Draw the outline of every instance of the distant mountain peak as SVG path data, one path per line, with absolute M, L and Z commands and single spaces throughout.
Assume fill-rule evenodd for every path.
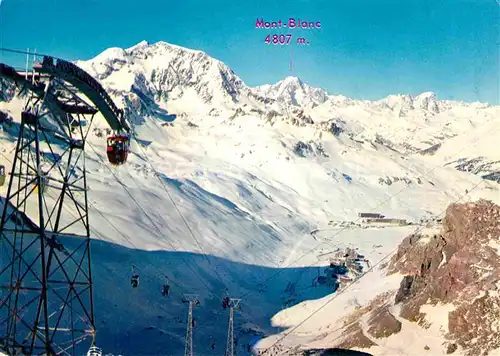
M 408 94 L 396 94 L 390 95 L 383 99 L 379 101 L 391 109 L 400 113 L 400 116 L 406 116 L 408 112 L 413 110 L 418 109 L 424 110 L 432 114 L 436 114 L 440 111 L 435 93 L 429 91 L 421 93 L 415 96 Z
M 417 95 L 397 94 L 375 101 L 351 99 L 341 95 L 329 95 L 326 90 L 312 87 L 297 76 L 287 76 L 276 83 L 249 88 L 227 65 L 204 52 L 161 41 L 153 43 L 144 40 L 128 48 L 109 48 L 90 60 L 76 62 L 103 83 L 123 105 L 133 105 L 139 116 L 151 112 L 158 112 L 159 108 L 168 108 L 174 112 L 181 111 L 187 114 L 207 114 L 217 112 L 222 116 L 230 112 L 242 116 L 250 115 L 264 117 L 271 112 L 280 119 L 293 117 L 301 122 L 319 122 L 335 118 L 345 119 L 351 117 L 349 125 L 356 128 L 353 132 L 362 132 L 365 120 L 374 117 L 386 117 L 422 118 L 426 120 L 456 107 L 456 102 L 437 101 L 435 93 L 428 91 Z M 468 104 L 463 103 L 462 107 L 467 108 Z
M 156 53 L 155 50 L 166 51 L 172 51 L 180 53 L 186 53 L 197 54 L 195 55 L 210 57 L 206 53 L 200 50 L 197 50 L 184 47 L 167 42 L 163 41 L 159 41 L 154 43 L 151 43 L 147 41 L 142 41 L 134 46 L 128 49 L 128 50 L 132 51 L 137 50 L 141 50 Z M 212 57 L 209 58 L 213 59 Z
M 304 84 L 302 80 L 300 78 L 293 76 L 288 76 L 279 82 L 277 83 L 290 84 Z
M 130 51 L 135 49 L 142 48 L 149 46 L 151 44 L 148 41 L 144 40 L 142 40 L 142 41 L 133 46 L 129 48 L 127 48 L 127 51 Z
M 424 92 L 417 95 L 415 98 L 425 98 L 423 97 L 430 98 L 434 98 L 434 99 L 436 98 L 436 94 L 434 92 L 428 91 L 429 92 Z
M 303 82 L 300 78 L 293 76 L 289 76 L 273 85 L 264 85 L 256 88 L 260 94 L 283 103 L 290 105 L 304 107 L 312 107 L 323 103 L 328 99 L 328 95 L 326 91 L 322 89 L 314 88 Z
M 121 93 L 121 97 L 130 96 L 139 106 L 139 102 L 135 95 L 140 92 L 143 98 L 148 98 L 153 102 L 169 102 L 179 99 L 189 101 L 194 108 L 204 108 L 210 110 L 209 106 L 227 105 L 232 106 L 238 103 L 241 93 L 250 90 L 233 71 L 222 62 L 209 56 L 205 52 L 189 49 L 162 41 L 152 43 L 142 41 L 129 48 L 109 48 L 91 60 L 77 63 L 98 78 L 104 84 Z

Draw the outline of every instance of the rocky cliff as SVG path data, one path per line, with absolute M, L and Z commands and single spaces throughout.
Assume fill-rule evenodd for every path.
M 490 350 L 500 347 L 500 298 L 499 294 L 500 280 L 500 206 L 483 200 L 473 204 L 452 204 L 447 210 L 441 233 L 432 236 L 416 235 L 408 236 L 400 246 L 389 267 L 391 273 L 398 272 L 405 274 L 395 298 L 395 304 L 401 303 L 401 317 L 418 323 L 422 326 L 426 326 L 426 315 L 420 308 L 425 304 L 451 303 L 456 308 L 448 313 L 448 332 L 445 337 L 462 347 L 468 355 L 487 355 Z
M 429 329 L 437 318 L 428 310 L 444 310 L 445 320 L 441 329 L 443 342 L 441 350 L 431 350 L 426 346 L 427 354 L 463 354 L 469 356 L 490 355 L 492 351 L 500 348 L 500 207 L 489 201 L 481 200 L 475 203 L 453 204 L 448 207 L 442 226 L 433 232 L 429 229 L 406 237 L 387 266 L 388 274 L 399 273 L 403 275 L 399 290 L 379 295 L 368 305 L 358 310 L 345 320 L 342 334 L 335 346 L 368 349 L 376 345 L 378 340 L 400 333 L 404 327 L 400 321 L 408 321 L 416 323 L 423 329 Z

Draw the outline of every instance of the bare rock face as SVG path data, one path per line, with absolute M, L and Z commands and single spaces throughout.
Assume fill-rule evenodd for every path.
M 401 324 L 390 311 L 390 301 L 395 293 L 388 292 L 377 296 L 367 305 L 356 310 L 344 319 L 344 328 L 339 340 L 334 346 L 340 348 L 345 348 L 349 349 L 356 348 L 367 348 L 378 345 L 369 337 L 382 338 L 398 333 L 401 329 Z M 363 331 L 362 320 L 366 315 L 368 322 L 367 321 L 368 329 Z
M 449 354 L 453 354 L 457 349 L 458 348 L 456 344 L 454 343 L 452 343 L 447 346 L 447 348 L 446 353 Z
M 500 335 L 497 328 L 500 324 L 500 301 L 497 292 L 487 291 L 485 295 L 476 299 L 471 303 L 464 303 L 449 315 L 449 328 L 450 336 L 458 339 L 460 346 L 474 344 L 474 355 L 488 355 L 489 350 L 500 346 Z
M 476 203 L 453 204 L 448 207 L 441 233 L 429 236 L 419 235 L 408 236 L 401 244 L 397 253 L 390 262 L 389 271 L 393 273 L 398 272 L 405 274 L 395 298 L 395 304 L 401 303 L 401 317 L 424 324 L 426 315 L 419 310 L 423 304 L 451 303 L 456 306 L 455 310 L 449 313 L 447 337 L 463 348 L 468 355 L 487 355 L 490 350 L 500 347 L 500 295 L 498 291 L 500 284 L 500 207 L 488 201 L 482 200 Z M 449 344 L 447 352 L 452 353 L 457 349 L 457 345 Z
M 284 112 L 280 114 L 273 110 L 264 115 L 264 120 L 272 126 L 278 122 L 280 122 L 292 125 L 292 126 L 303 127 L 314 124 L 314 122 L 310 116 L 306 114 L 303 109 L 292 107 L 294 108 L 289 108 Z
M 401 323 L 393 316 L 389 310 L 387 304 L 385 306 L 374 311 L 371 315 L 369 322 L 370 327 L 368 330 L 369 333 L 376 338 L 384 338 L 401 331 Z
M 386 267 L 389 273 L 400 273 L 404 275 L 398 290 L 385 293 L 377 296 L 368 304 L 355 310 L 343 319 L 344 325 L 341 336 L 334 346 L 345 348 L 368 348 L 377 344 L 376 339 L 385 338 L 400 332 L 403 328 L 399 318 L 403 318 L 417 323 L 424 328 L 429 328 L 434 320 L 424 312 L 423 306 L 445 304 L 449 307 L 447 329 L 441 351 L 432 349 L 427 345 L 423 346 L 422 354 L 444 353 L 453 354 L 460 348 L 461 355 L 473 356 L 488 355 L 491 351 L 500 347 L 500 207 L 488 201 L 481 200 L 475 203 L 449 205 L 442 227 L 431 227 L 425 232 L 408 236 L 401 244 L 396 254 Z M 399 310 L 399 315 L 392 314 Z
M 376 344 L 369 339 L 366 335 L 364 335 L 362 327 L 359 323 L 355 323 L 344 330 L 343 335 L 342 333 L 343 339 L 336 347 L 349 349 L 357 347 L 360 348 L 369 348 L 372 346 L 376 346 Z

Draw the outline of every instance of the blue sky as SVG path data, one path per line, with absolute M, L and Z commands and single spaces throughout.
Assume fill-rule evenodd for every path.
M 377 99 L 393 93 L 406 93 L 415 94 L 426 91 L 434 91 L 440 99 L 472 101 L 480 100 L 500 105 L 499 84 L 500 5 L 493 0 L 274 0 L 229 1 L 225 0 L 144 0 L 140 1 L 120 0 L 3 0 L 0 6 L 0 43 L 3 47 L 20 49 L 35 48 L 40 52 L 71 59 L 89 59 L 109 47 L 129 47 L 144 39 L 150 42 L 164 41 L 190 48 L 202 50 L 227 64 L 250 86 L 277 82 L 290 74 L 290 57 L 293 62 L 293 74 L 313 86 L 325 88 L 328 92 L 363 99 Z M 255 28 L 256 18 L 262 18 L 266 21 L 286 21 L 291 17 L 307 21 L 321 21 L 321 29 L 307 30 L 288 29 L 268 30 Z M 264 40 L 267 35 L 276 33 L 308 38 L 310 46 L 289 45 L 285 46 L 265 45 Z M 5 53 L 0 53 L 0 62 L 13 60 Z

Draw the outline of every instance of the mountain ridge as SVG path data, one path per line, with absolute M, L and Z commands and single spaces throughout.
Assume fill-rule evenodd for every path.
M 148 51 L 156 49 L 160 50 L 170 49 L 179 54 L 184 55 L 188 53 L 196 55 L 196 59 L 209 59 L 215 61 L 225 70 L 233 74 L 233 70 L 221 61 L 212 57 L 205 52 L 184 47 L 163 41 L 159 41 L 152 44 L 144 40 L 126 49 L 117 47 L 109 48 L 105 50 L 96 56 L 88 60 L 79 60 L 75 62 L 79 65 L 84 65 L 88 62 L 94 62 L 105 59 L 109 59 L 111 54 L 119 55 L 125 53 L 129 55 L 137 54 L 141 51 Z M 265 84 L 252 87 L 245 84 L 241 78 L 237 77 L 237 81 L 243 83 L 246 87 L 260 91 L 266 91 L 271 88 L 296 86 L 296 88 L 309 89 L 317 91 L 321 90 L 326 96 L 333 97 L 338 97 L 347 98 L 341 95 L 328 93 L 325 89 L 312 87 L 306 83 L 300 78 L 293 76 L 288 76 L 273 84 Z M 415 95 L 405 94 L 391 94 L 386 97 L 374 100 L 358 99 L 346 98 L 348 99 L 360 102 L 382 102 L 380 101 L 391 102 L 397 101 L 406 102 L 416 100 L 420 103 L 421 100 L 425 104 L 426 99 L 433 101 L 437 100 L 435 93 L 427 91 Z M 461 104 L 466 104 L 484 106 L 490 106 L 486 103 L 476 102 L 470 102 L 446 100 L 438 100 L 441 102 Z
M 376 144 L 376 136 L 381 135 L 395 144 L 393 148 L 405 153 L 419 151 L 440 143 L 445 139 L 466 132 L 468 128 L 463 126 L 470 117 L 484 116 L 482 120 L 470 124 L 477 126 L 500 115 L 500 106 L 494 107 L 486 104 L 457 102 L 437 99 L 435 93 L 427 92 L 415 96 L 398 94 L 374 101 L 353 99 L 340 95 L 331 95 L 321 88 L 313 88 L 296 77 L 288 77 L 275 84 L 253 87 L 248 86 L 227 65 L 203 52 L 189 49 L 163 42 L 152 44 L 143 41 L 127 49 L 109 49 L 90 60 L 76 63 L 101 80 L 103 84 L 120 97 L 123 106 L 123 96 L 140 111 L 143 103 L 131 90 L 133 86 L 153 102 L 174 114 L 193 116 L 207 114 L 222 121 L 246 117 L 257 117 L 271 124 L 282 122 L 298 126 L 321 124 L 325 121 L 336 119 L 343 121 L 357 141 Z M 414 127 L 423 121 L 428 123 L 420 135 L 415 135 Z M 407 133 L 399 137 L 393 135 L 394 128 Z

